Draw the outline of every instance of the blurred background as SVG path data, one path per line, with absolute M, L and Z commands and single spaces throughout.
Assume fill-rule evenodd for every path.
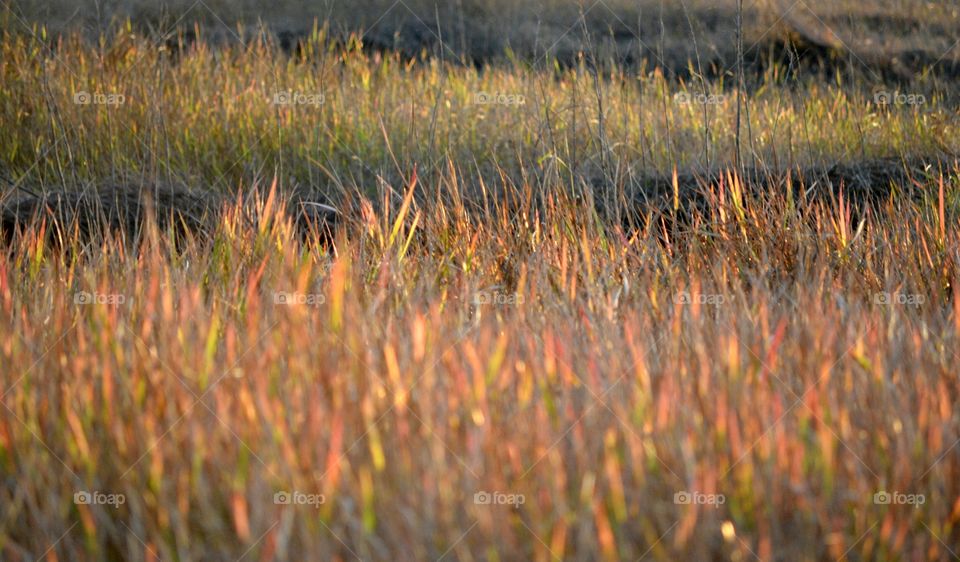
M 200 31 L 208 41 L 237 41 L 265 31 L 277 35 L 286 48 L 295 48 L 298 38 L 307 36 L 316 22 L 343 39 L 360 32 L 366 49 L 397 50 L 412 58 L 427 52 L 478 65 L 512 57 L 535 61 L 546 55 L 562 64 L 571 63 L 587 49 L 601 60 L 663 68 L 667 74 L 686 75 L 694 63 L 707 75 L 722 75 L 736 64 L 737 0 L 542 0 L 517 2 L 510 0 L 319 0 L 278 0 L 267 2 L 247 0 L 47 0 L 14 0 L 4 12 L 5 25 L 41 25 L 53 34 L 80 28 L 93 37 L 109 31 L 114 24 L 128 20 L 134 27 L 163 35 L 201 23 Z M 884 79 L 909 80 L 916 73 L 929 68 L 954 79 L 960 72 L 960 6 L 955 0 L 865 0 L 861 1 L 749 0 L 743 3 L 744 43 L 747 65 L 793 58 L 805 65 L 873 72 Z

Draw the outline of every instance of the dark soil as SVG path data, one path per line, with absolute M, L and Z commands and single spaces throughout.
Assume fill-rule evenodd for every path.
M 179 239 L 189 236 L 207 236 L 213 231 L 225 207 L 238 201 L 238 195 L 228 196 L 211 191 L 188 189 L 161 185 L 145 187 L 125 185 L 116 185 L 83 191 L 71 190 L 50 190 L 40 193 L 21 191 L 0 202 L 0 236 L 6 244 L 27 228 L 44 222 L 53 242 L 61 232 L 66 235 L 77 232 L 82 241 L 98 240 L 108 233 L 121 236 L 130 241 L 138 241 L 149 219 L 162 231 L 171 232 Z M 341 217 L 337 210 L 304 193 L 286 195 L 287 211 L 302 238 L 306 239 L 315 237 L 322 242 L 329 242 Z M 239 200 L 253 202 L 253 194 L 239 194 Z

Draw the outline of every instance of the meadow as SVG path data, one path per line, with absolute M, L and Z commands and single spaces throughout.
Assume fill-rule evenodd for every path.
M 933 65 L 901 75 L 903 58 L 852 60 L 851 50 L 817 56 L 814 34 L 762 34 L 771 11 L 749 11 L 757 59 L 726 67 L 723 52 L 707 67 L 707 33 L 684 68 L 666 65 L 685 50 L 626 60 L 587 16 L 570 33 L 571 57 L 530 44 L 481 61 L 452 15 L 417 49 L 372 48 L 370 35 L 336 29 L 348 16 L 315 21 L 287 44 L 268 26 L 175 21 L 161 34 L 144 14 L 130 12 L 101 29 L 70 29 L 53 1 L 45 14 L 2 2 L 0 25 L 0 558 L 7 560 L 949 560 L 960 559 L 960 241 L 960 75 L 953 71 L 960 49 L 938 41 L 959 29 L 957 9 L 931 2 L 910 12 L 933 53 L 920 56 L 903 33 L 896 44 Z M 633 3 L 611 2 L 611 13 L 637 18 Z M 907 14 L 911 2 L 887 2 L 884 13 Z M 218 4 L 204 12 L 231 21 Z

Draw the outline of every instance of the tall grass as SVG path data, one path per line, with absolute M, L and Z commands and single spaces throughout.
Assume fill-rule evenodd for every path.
M 125 30 L 95 48 L 76 35 L 59 40 L 50 51 L 41 34 L 12 33 L 4 42 L 0 120 L 6 127 L 0 146 L 8 173 L 26 185 L 79 187 L 106 180 L 138 182 L 157 180 L 228 190 L 279 174 L 286 185 L 297 184 L 333 192 L 371 189 L 379 176 L 400 180 L 398 171 L 420 163 L 421 172 L 435 179 L 447 159 L 472 167 L 489 180 L 504 169 L 516 180 L 531 175 L 633 186 L 641 174 L 668 174 L 675 168 L 705 173 L 736 163 L 737 96 L 722 83 L 704 87 L 668 81 L 658 72 L 607 71 L 595 81 L 586 63 L 564 70 L 542 58 L 536 66 L 492 67 L 482 71 L 434 59 L 415 64 L 395 56 L 363 53 L 357 40 L 340 49 L 318 28 L 297 57 L 289 58 L 266 39 L 250 37 L 246 46 L 212 49 L 202 42 L 185 51 Z M 863 83 L 833 84 L 813 78 L 799 79 L 775 65 L 757 88 L 745 93 L 743 159 L 762 168 L 781 170 L 791 166 L 822 166 L 880 157 L 957 155 L 957 115 L 931 84 L 919 83 L 908 91 Z M 909 95 L 919 103 L 882 105 L 876 100 Z M 615 163 L 603 171 L 604 157 Z
M 944 560 L 954 557 L 960 496 L 957 348 L 958 169 L 883 205 L 857 210 L 842 198 L 810 200 L 805 185 L 758 195 L 732 175 L 703 191 L 708 203 L 682 223 L 652 213 L 635 230 L 599 223 L 589 205 L 566 200 L 561 187 L 539 196 L 529 186 L 501 185 L 501 199 L 469 200 L 455 171 L 424 190 L 440 194 L 435 202 L 361 206 L 365 211 L 341 229 L 332 247 L 300 243 L 272 195 L 249 207 L 228 209 L 213 237 L 176 248 L 165 234 L 150 227 L 136 249 L 112 239 L 51 251 L 41 222 L 0 253 L 0 291 L 3 397 L 0 412 L 0 466 L 4 477 L 0 549 L 5 559 L 360 559 L 790 559 Z M 120 506 L 76 503 L 74 493 L 124 494 Z M 277 504 L 274 493 L 314 494 L 312 505 Z M 876 503 L 882 491 L 923 500 L 918 506 Z M 483 491 L 507 494 L 519 506 L 483 504 Z M 685 492 L 723 499 L 718 505 L 684 505 Z
M 0 558 L 12 560 L 423 560 L 711 560 L 945 560 L 957 557 L 960 486 L 959 348 L 960 164 L 941 164 L 957 154 L 957 115 L 930 83 L 916 84 L 926 103 L 880 107 L 872 84 L 785 78 L 785 68 L 772 66 L 757 88 L 744 90 L 744 159 L 771 173 L 742 176 L 734 169 L 736 101 L 724 83 L 689 88 L 656 72 L 603 71 L 603 65 L 524 64 L 480 70 L 427 57 L 415 61 L 364 51 L 358 41 L 336 46 L 319 28 L 293 59 L 256 36 L 239 46 L 181 48 L 125 29 L 93 47 L 74 34 L 49 45 L 43 33 L 7 32 L 0 44 L 0 168 L 12 192 L 173 183 L 238 196 L 202 235 L 171 221 L 149 221 L 142 232 L 89 233 L 54 205 L 1 234 L 0 269 Z M 913 155 L 941 161 L 867 194 L 774 170 Z M 344 203 L 337 233 L 303 232 L 284 211 L 296 186 Z M 650 172 L 695 175 L 696 186 L 673 181 L 668 194 L 638 190 Z

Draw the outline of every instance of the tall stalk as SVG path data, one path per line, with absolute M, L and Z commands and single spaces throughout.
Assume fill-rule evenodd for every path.
M 743 173 L 743 168 L 741 150 L 741 123 L 742 101 L 744 82 L 744 60 L 742 35 L 743 21 L 743 0 L 738 0 L 737 7 L 737 63 L 738 75 L 737 98 L 736 123 L 736 166 L 739 172 Z

